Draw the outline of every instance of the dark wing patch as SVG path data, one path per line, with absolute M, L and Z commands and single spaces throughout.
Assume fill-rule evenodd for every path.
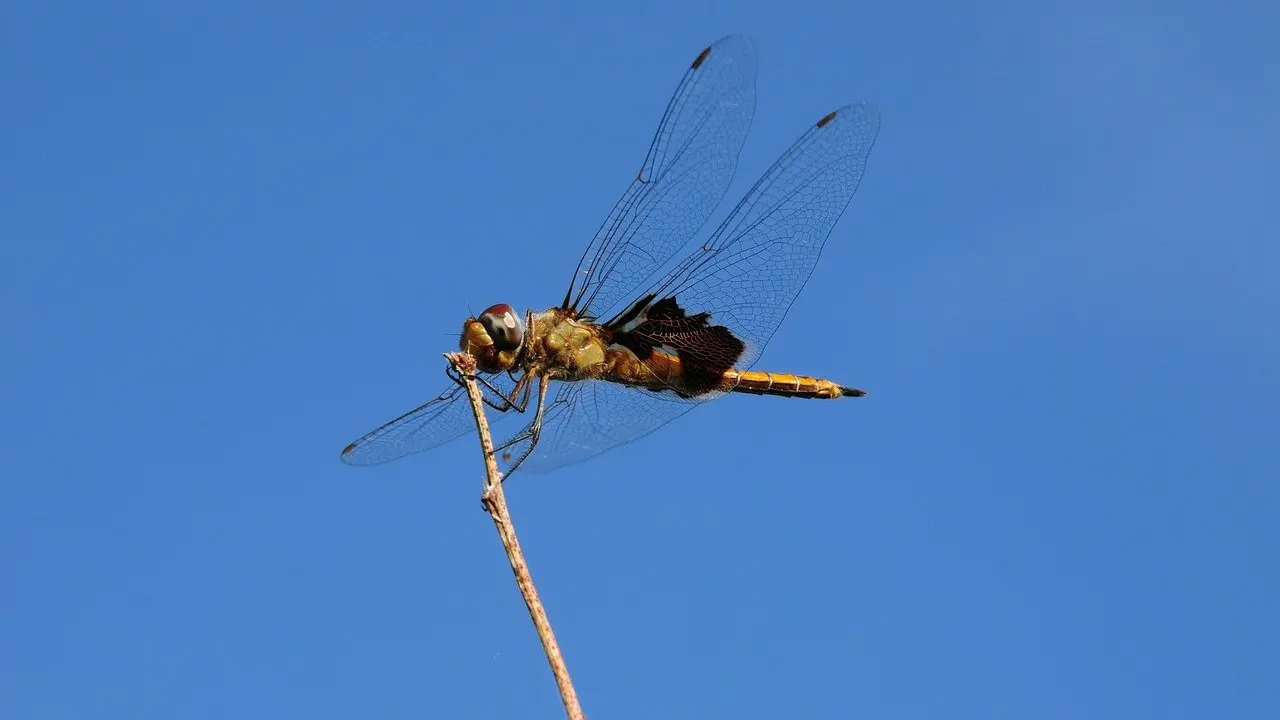
M 673 296 L 652 303 L 644 314 L 644 319 L 630 331 L 613 326 L 614 342 L 628 348 L 643 360 L 648 358 L 655 349 L 662 347 L 673 349 L 680 360 L 684 378 L 684 390 L 693 395 L 699 395 L 713 390 L 719 383 L 725 371 L 731 369 L 744 352 L 746 344 L 725 327 L 710 324 L 710 313 L 704 312 L 689 316 Z M 629 322 L 640 317 L 634 307 L 619 319 Z

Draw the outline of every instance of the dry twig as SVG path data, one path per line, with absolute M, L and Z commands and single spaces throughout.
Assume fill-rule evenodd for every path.
M 496 458 L 480 392 L 474 378 L 476 368 L 474 358 L 464 353 L 451 353 L 444 355 L 458 372 L 466 387 L 477 426 L 486 469 L 486 480 L 482 494 L 482 504 L 491 517 L 499 534 L 510 564 L 559 688 L 568 717 L 572 720 L 584 720 L 585 716 L 581 709 L 566 666 L 555 638 L 548 618 L 539 598 L 518 542 L 513 523 L 506 504 Z

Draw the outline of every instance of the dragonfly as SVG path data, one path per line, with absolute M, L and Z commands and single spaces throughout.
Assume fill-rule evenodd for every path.
M 841 107 L 817 119 L 766 171 L 704 242 L 695 239 L 729 189 L 755 108 L 756 55 L 750 41 L 732 34 L 703 49 L 687 68 L 667 106 L 638 173 L 599 228 L 574 269 L 562 303 L 543 311 L 518 311 L 502 302 L 464 320 L 458 347 L 475 358 L 484 403 L 495 413 L 494 423 L 516 415 L 529 420 L 496 448 L 505 480 L 518 468 L 540 473 L 580 462 L 647 435 L 701 404 L 732 393 L 826 400 L 865 396 L 865 391 L 822 378 L 752 369 L 820 260 L 822 248 L 857 191 L 881 124 L 876 106 L 863 101 Z M 376 465 L 440 446 L 476 427 L 461 376 L 447 368 L 452 383 L 440 395 L 367 433 L 341 450 L 341 460 L 352 465 Z

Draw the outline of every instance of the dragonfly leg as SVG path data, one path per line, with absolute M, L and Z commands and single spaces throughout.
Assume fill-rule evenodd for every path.
M 526 374 L 517 381 L 509 396 L 492 384 L 486 378 L 479 376 L 474 377 L 500 400 L 490 400 L 486 394 L 482 393 L 482 400 L 491 407 L 501 412 L 505 412 L 511 409 L 523 413 L 527 407 L 530 393 Z
M 517 412 L 523 413 L 527 408 L 530 397 L 532 384 L 529 381 L 531 375 L 527 372 L 519 378 L 511 393 L 510 398 L 504 398 L 508 406 L 517 410 Z
M 486 378 L 480 375 L 471 376 L 487 389 L 489 393 L 481 393 L 482 402 L 500 412 L 505 412 L 512 409 L 523 413 L 527 407 L 530 394 L 526 375 L 520 378 L 508 397 L 501 389 L 496 387 Z M 457 384 L 463 385 L 463 379 L 456 369 L 450 365 L 446 365 L 446 375 Z M 493 399 L 490 395 L 496 396 L 498 400 Z M 522 398 L 516 398 L 523 393 Z
M 539 382 L 538 400 L 534 417 L 528 428 L 495 448 L 495 453 L 504 451 L 516 444 L 528 442 L 519 456 L 510 466 L 503 475 L 503 480 L 510 476 L 529 456 L 536 446 L 540 438 L 544 414 L 546 397 L 549 387 L 550 379 L 546 374 L 538 376 Z

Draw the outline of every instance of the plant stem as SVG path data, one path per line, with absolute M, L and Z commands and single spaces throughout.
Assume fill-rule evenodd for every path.
M 505 550 L 519 589 L 527 607 L 560 691 L 569 720 L 585 720 L 561 652 L 523 556 L 502 489 L 502 478 L 499 470 L 479 388 L 473 377 L 476 369 L 474 358 L 464 353 L 450 353 L 445 356 L 461 376 L 467 391 L 476 423 L 486 470 L 486 479 L 482 495 L 482 504 L 493 520 Z

